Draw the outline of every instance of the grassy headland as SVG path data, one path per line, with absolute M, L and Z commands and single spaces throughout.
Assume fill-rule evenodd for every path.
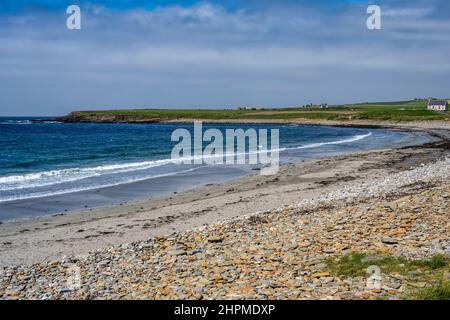
M 290 121 L 299 120 L 314 120 L 351 121 L 359 120 L 390 121 L 398 122 L 407 121 L 442 120 L 450 119 L 449 113 L 441 113 L 427 110 L 427 102 L 423 99 L 413 101 L 387 102 L 340 105 L 326 108 L 261 108 L 250 110 L 226 109 L 130 109 L 104 110 L 82 111 L 74 112 L 65 117 L 57 119 L 66 122 L 128 122 L 132 123 L 177 121 L 182 120 L 252 120 L 286 120 Z

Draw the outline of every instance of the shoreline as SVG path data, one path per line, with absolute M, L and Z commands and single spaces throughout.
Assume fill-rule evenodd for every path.
M 204 169 L 197 168 L 192 172 L 182 173 L 169 177 L 157 177 L 149 179 L 145 179 L 104 187 L 100 187 L 74 192 L 57 194 L 34 198 L 11 200 L 0 204 L 1 211 L 7 214 L 0 222 L 5 224 L 53 216 L 70 214 L 110 207 L 139 202 L 149 199 L 160 199 L 170 197 L 170 195 L 195 189 L 199 186 L 205 186 L 211 183 L 196 176 L 205 176 Z M 252 174 L 255 168 L 249 166 L 227 169 L 227 174 L 231 178 L 224 178 L 224 172 L 220 168 L 205 170 L 209 175 L 215 178 L 210 180 L 214 183 L 224 183 L 247 176 Z M 361 125 L 357 128 L 384 129 L 389 131 L 416 132 L 423 132 L 429 135 L 431 144 L 434 138 L 441 139 L 445 136 L 439 133 L 440 129 L 434 130 L 425 130 L 421 128 L 390 127 L 377 125 L 365 126 Z M 319 157 L 309 157 L 309 159 L 318 159 L 333 156 L 332 151 Z M 399 147 L 394 145 L 390 146 L 381 145 L 371 150 Z M 350 127 L 346 125 L 318 124 L 320 126 Z M 334 155 L 343 154 L 349 154 L 348 150 Z M 162 193 L 161 189 L 172 189 Z M 421 140 L 417 141 L 416 145 L 422 144 Z M 301 158 L 293 161 L 305 161 Z M 184 183 L 188 180 L 196 183 Z M 175 185 L 169 181 L 178 181 Z M 364 153 L 366 148 L 361 148 Z
M 282 299 L 299 300 L 318 299 L 337 300 L 406 299 L 435 286 L 441 278 L 444 286 L 448 284 L 448 270 L 450 251 L 450 237 L 448 230 L 450 186 L 448 182 L 450 171 L 449 145 L 447 140 L 438 145 L 369 152 L 318 160 L 289 166 L 263 191 L 274 191 L 272 200 L 282 197 L 281 205 L 266 201 L 266 209 L 255 211 L 257 205 L 267 197 L 259 194 L 247 214 L 225 217 L 194 227 L 185 226 L 179 232 L 161 233 L 134 240 L 129 237 L 125 241 L 91 250 L 88 254 L 72 254 L 53 260 L 43 259 L 29 267 L 22 265 L 0 269 L 0 299 L 188 299 Z M 366 266 L 387 263 L 382 261 L 394 261 L 401 272 L 385 271 L 382 275 L 382 287 L 373 289 L 367 286 Z M 343 257 L 349 257 L 362 265 L 360 271 L 363 276 L 343 273 L 336 268 L 346 261 Z M 250 184 L 247 178 L 247 185 L 236 186 L 238 194 L 244 195 Z M 73 276 L 76 271 L 81 283 L 76 286 L 68 282 Z M 302 190 L 293 188 L 308 181 L 313 185 Z M 440 261 L 440 267 L 425 267 L 433 261 Z M 288 192 L 292 195 L 290 204 L 286 203 Z
M 206 119 L 184 118 L 178 118 L 176 119 L 162 120 L 147 122 L 141 122 L 127 121 L 123 122 L 119 121 L 113 121 L 109 122 L 99 121 L 67 122 L 55 120 L 55 122 L 71 124 L 81 123 L 88 124 L 153 124 L 158 123 L 162 124 L 179 123 L 187 123 L 200 122 L 212 124 L 216 123 L 220 124 L 291 124 L 313 125 L 328 126 L 362 128 L 374 128 L 400 130 L 410 130 L 415 128 L 420 129 L 448 129 L 450 125 L 450 120 L 416 120 L 406 121 L 372 120 L 329 120 L 317 119 L 313 120 L 304 118 L 288 119 L 272 119 L 268 120 L 264 119 Z M 39 123 L 38 119 L 33 121 Z
M 365 176 L 369 179 L 434 161 L 436 157 L 448 155 L 448 144 L 449 130 L 431 130 L 431 134 L 440 137 L 441 141 L 424 145 L 376 151 L 361 152 L 286 165 L 282 167 L 279 174 L 273 177 L 263 177 L 253 174 L 219 185 L 214 184 L 159 199 L 72 213 L 62 216 L 47 217 L 25 221 L 0 224 L 0 267 L 21 264 L 27 265 L 74 255 L 85 254 L 91 251 L 106 247 L 184 231 L 226 219 L 236 218 L 259 211 L 265 211 L 291 205 L 300 199 L 309 199 L 317 197 L 327 192 L 332 192 L 362 179 L 361 172 L 367 170 Z
M 379 121 L 369 120 L 347 121 L 317 120 L 304 119 L 284 120 L 238 120 L 229 119 L 225 120 L 211 120 L 203 121 L 205 123 L 216 124 L 270 124 L 281 125 L 279 124 L 296 125 L 327 126 L 333 127 L 379 129 L 385 129 L 395 131 L 402 131 L 407 132 L 418 131 L 427 133 L 440 139 L 450 139 L 450 120 L 434 120 L 412 121 L 395 122 L 391 121 Z M 202 121 L 197 119 L 178 119 L 176 120 L 161 121 L 160 123 L 192 123 L 196 121 Z

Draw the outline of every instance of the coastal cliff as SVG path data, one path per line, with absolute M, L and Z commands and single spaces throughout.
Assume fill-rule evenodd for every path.
M 54 119 L 53 120 L 65 123 L 156 123 L 160 121 L 160 117 L 158 115 L 132 114 L 108 113 L 96 112 L 72 112 L 68 115 L 63 117 L 59 117 Z

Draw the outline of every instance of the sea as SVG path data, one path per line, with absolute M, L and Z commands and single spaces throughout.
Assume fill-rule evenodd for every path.
M 259 170 L 258 165 L 180 164 L 171 159 L 171 151 L 178 142 L 171 139 L 173 131 L 181 128 L 193 133 L 193 124 L 167 123 L 143 124 L 66 124 L 53 122 L 42 116 L 40 122 L 34 122 L 32 118 L 2 117 L 0 121 L 0 222 L 57 214 L 161 197 L 202 186 L 229 181 Z M 224 133 L 228 129 L 257 129 L 279 129 L 279 142 L 280 162 L 284 164 L 362 151 L 414 145 L 432 141 L 432 137 L 425 133 L 396 131 L 384 129 L 337 127 L 314 125 L 252 124 L 213 124 L 203 123 L 203 130 L 217 129 Z

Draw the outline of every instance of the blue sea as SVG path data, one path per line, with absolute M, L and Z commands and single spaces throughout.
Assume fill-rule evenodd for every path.
M 51 122 L 32 123 L 30 118 L 0 118 L 0 221 L 57 213 L 63 211 L 114 204 L 124 201 L 147 199 L 212 183 L 227 181 L 251 173 L 255 166 L 195 165 L 173 163 L 170 156 L 172 149 L 177 142 L 170 141 L 174 129 L 183 128 L 193 131 L 193 124 L 66 124 Z M 306 125 L 238 124 L 204 124 L 202 129 L 217 128 L 223 132 L 227 129 L 279 129 L 281 162 L 286 163 L 360 151 L 412 145 L 430 141 L 431 137 L 424 133 L 401 132 L 382 129 L 348 128 Z

